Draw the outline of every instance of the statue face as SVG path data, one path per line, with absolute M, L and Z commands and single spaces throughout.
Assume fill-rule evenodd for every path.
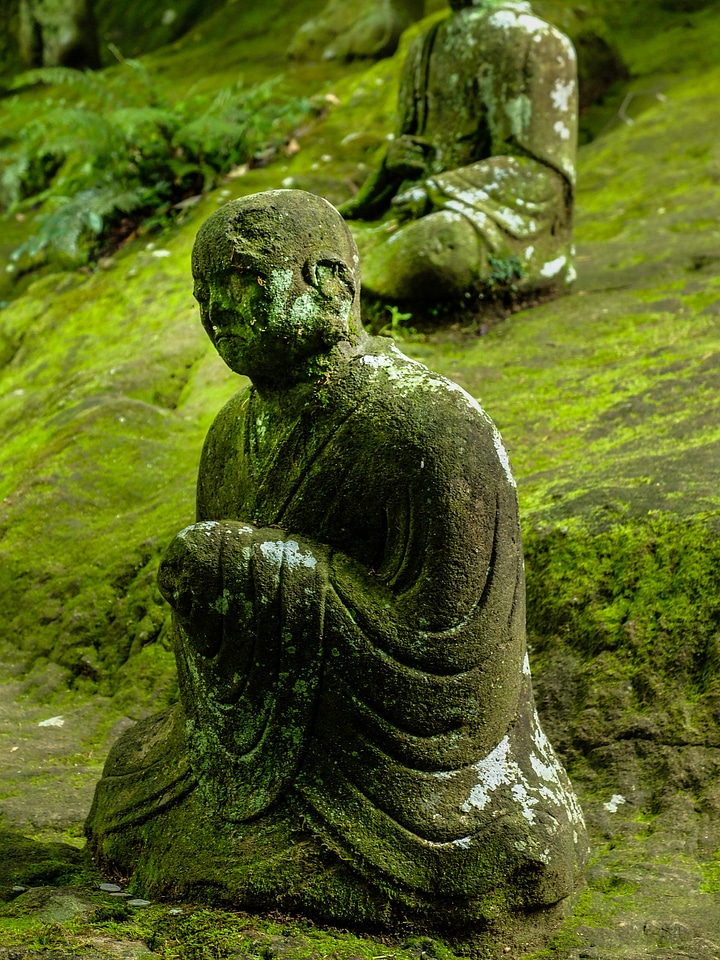
M 303 270 L 291 264 L 279 268 L 270 266 L 266 256 L 234 251 L 232 265 L 209 276 L 196 275 L 194 294 L 200 305 L 203 326 L 221 357 L 231 369 L 254 380 L 281 384 L 306 379 L 312 358 L 327 353 L 335 342 L 348 338 L 349 318 L 353 295 L 343 279 L 342 264 L 306 264 Z

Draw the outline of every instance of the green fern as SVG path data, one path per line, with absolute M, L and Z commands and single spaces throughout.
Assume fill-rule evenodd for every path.
M 157 222 L 171 214 L 179 200 L 214 186 L 231 166 L 265 156 L 282 142 L 309 109 L 306 99 L 285 100 L 277 95 L 278 81 L 274 80 L 246 89 L 239 83 L 210 96 L 198 97 L 173 106 L 163 102 L 143 64 L 126 59 L 123 64 L 141 86 L 139 92 L 128 85 L 129 102 L 120 102 L 103 76 L 65 68 L 42 68 L 24 73 L 13 82 L 14 88 L 40 82 L 75 86 L 83 94 L 93 98 L 93 107 L 84 103 L 66 107 L 62 100 L 43 116 L 25 126 L 11 145 L 0 151 L 0 203 L 12 212 L 38 210 L 35 233 L 12 253 L 13 261 L 29 268 L 45 252 L 76 261 L 86 260 L 102 248 L 109 230 L 125 216 Z M 141 104 L 132 102 L 133 96 L 143 99 Z
M 12 252 L 10 259 L 16 264 L 26 254 L 31 260 L 50 246 L 60 258 L 74 262 L 82 258 L 81 239 L 99 237 L 103 232 L 106 219 L 117 211 L 131 213 L 147 201 L 147 190 L 143 188 L 119 192 L 115 186 L 109 185 L 80 191 L 71 198 L 55 197 L 56 209 L 44 216 L 41 229 Z
M 51 85 L 64 85 L 80 87 L 85 93 L 108 95 L 108 85 L 104 74 L 80 70 L 68 67 L 42 67 L 29 70 L 15 76 L 7 85 L 7 90 L 17 90 L 38 84 Z

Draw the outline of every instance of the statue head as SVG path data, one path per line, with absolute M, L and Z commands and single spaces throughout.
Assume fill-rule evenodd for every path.
M 273 190 L 230 201 L 207 219 L 198 232 L 192 255 L 195 296 L 200 305 L 202 324 L 221 357 L 233 371 L 249 376 L 253 381 L 280 386 L 307 379 L 320 369 L 337 343 L 357 341 L 361 334 L 359 259 L 355 243 L 342 217 L 328 201 L 300 190 Z

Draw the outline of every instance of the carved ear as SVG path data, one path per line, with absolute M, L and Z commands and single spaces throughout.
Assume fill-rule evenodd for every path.
M 307 261 L 303 271 L 306 281 L 319 291 L 326 299 L 333 299 L 342 294 L 354 300 L 356 289 L 355 279 L 352 272 L 344 260 L 336 255 L 324 251 L 316 257 Z

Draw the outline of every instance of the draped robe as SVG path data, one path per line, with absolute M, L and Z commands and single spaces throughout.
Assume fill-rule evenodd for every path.
M 319 388 L 275 417 L 254 388 L 237 395 L 221 411 L 207 435 L 198 478 L 196 523 L 176 536 L 161 569 L 160 586 L 175 608 L 176 642 L 184 731 L 183 757 L 170 764 L 155 751 L 156 786 L 149 787 L 141 818 L 193 791 L 227 823 L 255 822 L 288 798 L 326 842 L 368 878 L 402 885 L 422 897 L 476 897 L 521 870 L 536 879 L 526 883 L 528 903 L 553 903 L 570 893 L 584 851 L 582 816 L 569 783 L 536 719 L 525 650 L 523 565 L 516 488 L 499 434 L 487 415 L 464 390 L 400 354 L 390 341 L 376 338 L 333 370 Z M 134 816 L 122 783 L 136 784 L 143 767 L 124 766 L 111 755 L 105 773 L 105 825 L 109 792 L 115 791 L 115 830 L 128 828 Z

